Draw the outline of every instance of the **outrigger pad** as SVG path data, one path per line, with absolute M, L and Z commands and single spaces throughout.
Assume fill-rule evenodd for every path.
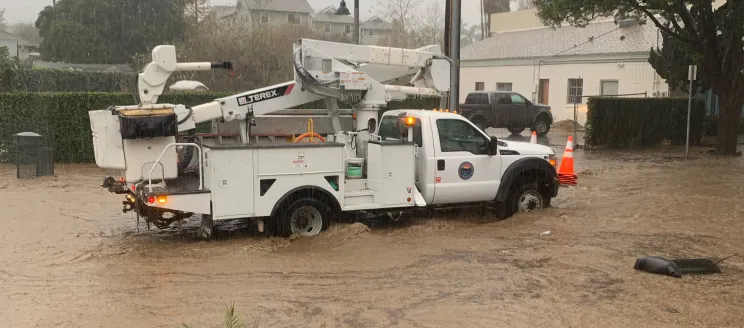
M 636 260 L 634 267 L 635 270 L 645 271 L 649 273 L 667 275 L 672 276 L 678 278 L 682 278 L 682 273 L 677 264 L 672 261 L 666 259 L 661 257 L 651 256 L 644 258 L 640 258 Z

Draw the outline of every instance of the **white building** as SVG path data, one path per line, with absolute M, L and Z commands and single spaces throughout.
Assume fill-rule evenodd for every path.
M 612 21 L 589 24 L 586 28 L 564 27 L 556 29 L 545 27 L 493 34 L 489 39 L 464 47 L 461 51 L 461 68 L 460 101 L 464 101 L 468 92 L 479 90 L 510 90 L 520 93 L 535 102 L 550 105 L 556 121 L 574 118 L 574 99 L 585 105 L 588 96 L 601 95 L 646 93 L 650 97 L 667 95 L 669 89 L 665 81 L 659 76 L 648 62 L 650 51 L 662 41 L 656 27 L 651 24 L 634 22 L 617 25 Z M 582 126 L 585 122 L 585 106 L 580 106 L 578 121 Z
M 0 47 L 7 47 L 10 58 L 18 57 L 21 60 L 26 60 L 35 53 L 38 49 L 38 45 L 32 43 L 25 40 L 6 31 L 0 30 Z

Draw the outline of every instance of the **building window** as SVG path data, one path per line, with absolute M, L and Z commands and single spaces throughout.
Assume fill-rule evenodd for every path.
M 269 23 L 269 13 L 267 12 L 260 12 L 260 22 L 263 23 Z
M 301 20 L 299 14 L 293 13 L 288 13 L 287 15 L 287 19 L 288 23 L 293 24 L 300 24 Z
M 324 32 L 329 33 L 331 32 L 331 24 L 327 23 L 325 23 L 324 26 Z
M 484 91 L 484 82 L 475 82 L 475 91 Z
M 601 92 L 600 92 L 602 96 L 607 96 L 618 95 L 619 83 L 619 81 L 615 80 L 603 80 L 605 81 L 600 81 L 600 86 Z
M 512 83 L 497 83 L 496 86 L 496 90 L 499 91 L 512 91 Z
M 370 30 L 367 30 L 369 36 L 374 36 L 374 31 L 372 29 L 368 29 Z
M 351 25 L 346 25 L 345 28 L 345 32 L 346 34 L 350 34 L 352 29 Z
M 568 79 L 568 85 L 567 104 L 582 104 L 583 88 L 583 79 Z

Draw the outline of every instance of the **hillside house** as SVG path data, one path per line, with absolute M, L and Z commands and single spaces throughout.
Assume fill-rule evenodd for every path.
M 260 24 L 264 24 L 276 26 L 281 25 L 304 25 L 309 27 L 311 22 L 311 16 L 314 12 L 307 0 L 237 0 L 236 6 L 214 6 L 214 13 L 220 19 L 235 23 Z
M 360 28 L 361 32 L 360 37 L 361 44 L 368 44 L 373 45 L 388 42 L 392 35 L 393 25 L 380 17 L 375 15 L 360 24 Z
M 336 8 L 332 6 L 329 6 L 320 11 L 312 17 L 313 30 L 326 34 L 327 36 L 334 35 L 339 35 L 351 38 L 353 35 L 354 17 L 350 15 L 336 15 Z

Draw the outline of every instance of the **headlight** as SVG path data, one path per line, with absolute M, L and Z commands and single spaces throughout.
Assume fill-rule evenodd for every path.
M 548 160 L 550 164 L 554 167 L 557 165 L 557 158 L 555 154 L 551 154 L 548 156 Z

